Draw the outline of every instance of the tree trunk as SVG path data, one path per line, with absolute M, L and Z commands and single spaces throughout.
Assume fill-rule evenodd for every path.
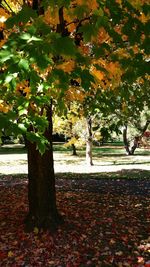
M 139 142 L 140 138 L 141 137 L 138 136 L 134 137 L 133 145 L 130 149 L 130 155 L 133 155 L 137 147 L 138 149 L 139 145 Z
M 90 115 L 87 119 L 87 133 L 86 148 L 86 161 L 87 165 L 93 166 L 91 165 L 93 165 L 92 154 L 92 121 Z
M 72 154 L 73 156 L 77 156 L 76 146 L 73 144 L 72 145 Z
M 124 145 L 127 155 L 134 155 L 134 153 L 137 147 L 138 149 L 139 145 L 139 142 L 143 136 L 148 127 L 148 126 L 150 122 L 149 120 L 147 120 L 143 128 L 142 130 L 141 128 L 141 134 L 139 136 L 135 136 L 133 142 L 133 146 L 132 144 L 131 148 L 127 137 L 127 125 L 124 125 L 123 132 L 123 139 Z
M 62 219 L 57 210 L 56 201 L 55 179 L 53 163 L 52 137 L 52 119 L 51 108 L 49 108 L 47 112 L 49 121 L 49 125 L 48 130 L 47 128 L 45 132 L 45 136 L 50 143 L 49 150 L 48 148 L 42 156 L 36 148 L 36 144 L 28 141 L 27 140 L 28 159 L 28 193 L 29 209 L 29 213 L 25 222 L 27 231 L 32 231 L 36 227 L 40 229 L 47 229 L 51 231 L 56 230 L 58 224 L 62 222 Z
M 127 155 L 131 155 L 129 144 L 127 136 L 127 125 L 125 124 L 123 128 L 123 137 L 124 147 L 126 151 Z
M 74 138 L 75 136 L 73 132 L 73 125 L 71 121 L 69 123 L 70 130 L 70 134 L 71 138 Z M 77 153 L 75 144 L 73 144 L 71 145 L 72 149 L 72 154 L 73 156 L 77 156 Z

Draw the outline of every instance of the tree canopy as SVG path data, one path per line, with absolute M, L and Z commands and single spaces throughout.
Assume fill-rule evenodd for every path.
M 149 1 L 105 0 L 101 1 L 97 0 L 92 1 L 78 0 L 23 1 L 21 0 L 15 1 L 2 0 L 0 10 L 0 44 L 1 48 L 0 55 L 0 81 L 1 85 L 0 94 L 0 128 L 6 128 L 8 132 L 23 133 L 31 141 L 35 141 L 40 152 L 44 153 L 48 141 L 43 134 L 48 124 L 48 119 L 45 111 L 52 101 L 59 112 L 64 112 L 69 103 L 75 101 L 81 104 L 89 99 L 95 99 L 97 94 L 112 92 L 113 96 L 118 95 L 118 92 L 124 92 L 124 100 L 129 96 L 128 91 L 131 91 L 132 100 L 136 99 L 136 95 L 139 90 L 132 85 L 140 84 L 144 87 L 146 83 L 149 83 L 149 28 L 150 24 L 149 19 Z M 121 100 L 122 109 L 125 109 L 125 101 Z

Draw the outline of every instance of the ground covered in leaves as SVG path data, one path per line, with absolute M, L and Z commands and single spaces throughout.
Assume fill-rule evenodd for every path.
M 150 266 L 150 188 L 150 179 L 105 179 L 62 179 L 58 176 L 56 180 L 57 196 L 58 207 L 60 211 L 65 217 L 65 223 L 58 230 L 55 234 L 51 235 L 47 232 L 46 233 L 38 232 L 38 228 L 32 233 L 25 233 L 23 221 L 27 213 L 28 206 L 27 201 L 27 177 L 22 177 L 21 179 L 11 176 L 3 176 L 1 179 L 0 194 L 1 208 L 0 213 L 1 221 L 0 230 L 1 234 L 0 241 L 0 266 L 9 267 L 18 267 L 22 266 L 27 267 L 38 266 L 47 267 L 90 267 L 121 266 L 135 267 Z

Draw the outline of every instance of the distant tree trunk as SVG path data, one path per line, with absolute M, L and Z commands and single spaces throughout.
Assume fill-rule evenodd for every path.
M 125 124 L 123 128 L 123 139 L 124 145 L 127 155 L 131 155 L 129 142 L 127 136 L 127 125 Z
M 92 166 L 93 165 L 92 154 L 92 121 L 90 115 L 87 119 L 87 133 L 86 148 L 86 162 L 87 164 Z
M 72 153 L 73 151 L 72 155 L 77 156 L 76 146 L 73 144 L 72 145 Z
M 124 145 L 127 155 L 134 155 L 134 153 L 136 149 L 137 148 L 139 147 L 139 143 L 144 134 L 144 133 L 146 130 L 150 122 L 149 120 L 147 120 L 142 130 L 141 129 L 141 134 L 139 136 L 135 136 L 133 142 L 133 143 L 130 147 L 130 142 L 128 141 L 127 134 L 127 125 L 124 125 L 123 132 L 123 139 Z
M 135 150 L 139 147 L 140 136 L 139 138 L 139 136 L 135 136 L 133 142 L 133 144 L 130 149 L 130 155 L 134 155 Z
M 70 130 L 70 132 L 71 138 L 75 137 L 74 133 L 73 132 L 73 126 L 72 122 L 69 122 Z M 77 156 L 77 153 L 75 144 L 73 144 L 71 145 L 72 149 L 72 155 Z
M 48 148 L 42 156 L 36 148 L 36 144 L 28 141 L 27 140 L 28 159 L 28 193 L 29 209 L 29 213 L 25 222 L 27 231 L 32 231 L 36 227 L 44 229 L 48 229 L 53 232 L 57 227 L 58 224 L 62 222 L 62 219 L 58 212 L 56 204 L 55 176 L 54 173 L 53 161 L 52 138 L 52 113 L 51 108 L 48 107 L 47 114 L 49 121 L 49 126 L 45 132 L 45 136 L 50 143 L 49 150 Z

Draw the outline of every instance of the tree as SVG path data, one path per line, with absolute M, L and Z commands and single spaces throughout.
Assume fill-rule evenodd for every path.
M 127 155 L 133 155 L 136 149 L 137 148 L 139 147 L 141 142 L 142 142 L 142 138 L 143 138 L 146 131 L 147 130 L 150 123 L 150 120 L 148 119 L 147 119 L 144 124 L 144 125 L 141 126 L 139 121 L 134 124 L 134 128 L 137 129 L 138 129 L 138 133 L 132 138 L 133 139 L 129 141 L 127 132 L 128 128 L 128 124 L 125 124 L 123 128 L 123 140 L 125 148 Z M 138 127 L 137 125 L 138 123 Z M 136 128 L 135 126 L 136 124 Z
M 72 103 L 74 104 L 69 104 L 68 108 L 67 106 L 65 114 L 62 115 L 54 114 L 53 119 L 53 124 L 54 132 L 61 134 L 62 134 L 66 137 L 66 141 L 65 146 L 67 147 L 71 147 L 72 149 L 72 155 L 76 156 L 77 155 L 76 144 L 77 144 L 79 135 L 76 126 L 75 128 L 76 123 L 80 120 L 79 108 L 77 107 L 76 103 Z
M 117 110 L 116 108 L 116 113 L 120 122 L 120 127 L 122 123 L 123 128 L 122 133 L 124 145 L 127 155 L 133 155 L 149 125 L 149 120 L 150 116 L 149 112 L 150 106 L 149 96 L 150 98 L 148 87 L 149 89 L 149 85 L 146 80 L 145 84 L 136 83 L 131 86 L 126 86 L 122 92 L 124 94 L 118 95 L 119 99 L 116 101 L 120 101 L 121 105 L 117 104 L 118 108 Z M 124 96 L 126 92 L 126 100 Z M 131 134 L 131 130 L 132 128 L 132 132 Z M 129 133 L 130 130 L 130 135 Z
M 72 102 L 78 95 L 82 96 L 95 95 L 95 92 L 109 89 L 115 92 L 119 86 L 127 81 L 133 83 L 139 79 L 148 79 L 148 37 L 148 4 L 138 1 L 138 8 L 127 1 L 108 0 L 100 1 L 70 0 L 48 1 L 44 0 L 18 1 L 16 6 L 13 1 L 2 0 L 0 12 L 2 15 L 0 36 L 1 40 L 0 65 L 1 71 L 0 112 L 1 128 L 7 128 L 9 133 L 13 131 L 16 135 L 22 133 L 26 136 L 28 150 L 29 182 L 29 215 L 27 221 L 27 225 L 31 230 L 36 226 L 40 228 L 53 228 L 61 221 L 56 206 L 55 181 L 53 166 L 52 147 L 52 102 L 63 112 L 66 101 L 66 95 L 72 95 Z

